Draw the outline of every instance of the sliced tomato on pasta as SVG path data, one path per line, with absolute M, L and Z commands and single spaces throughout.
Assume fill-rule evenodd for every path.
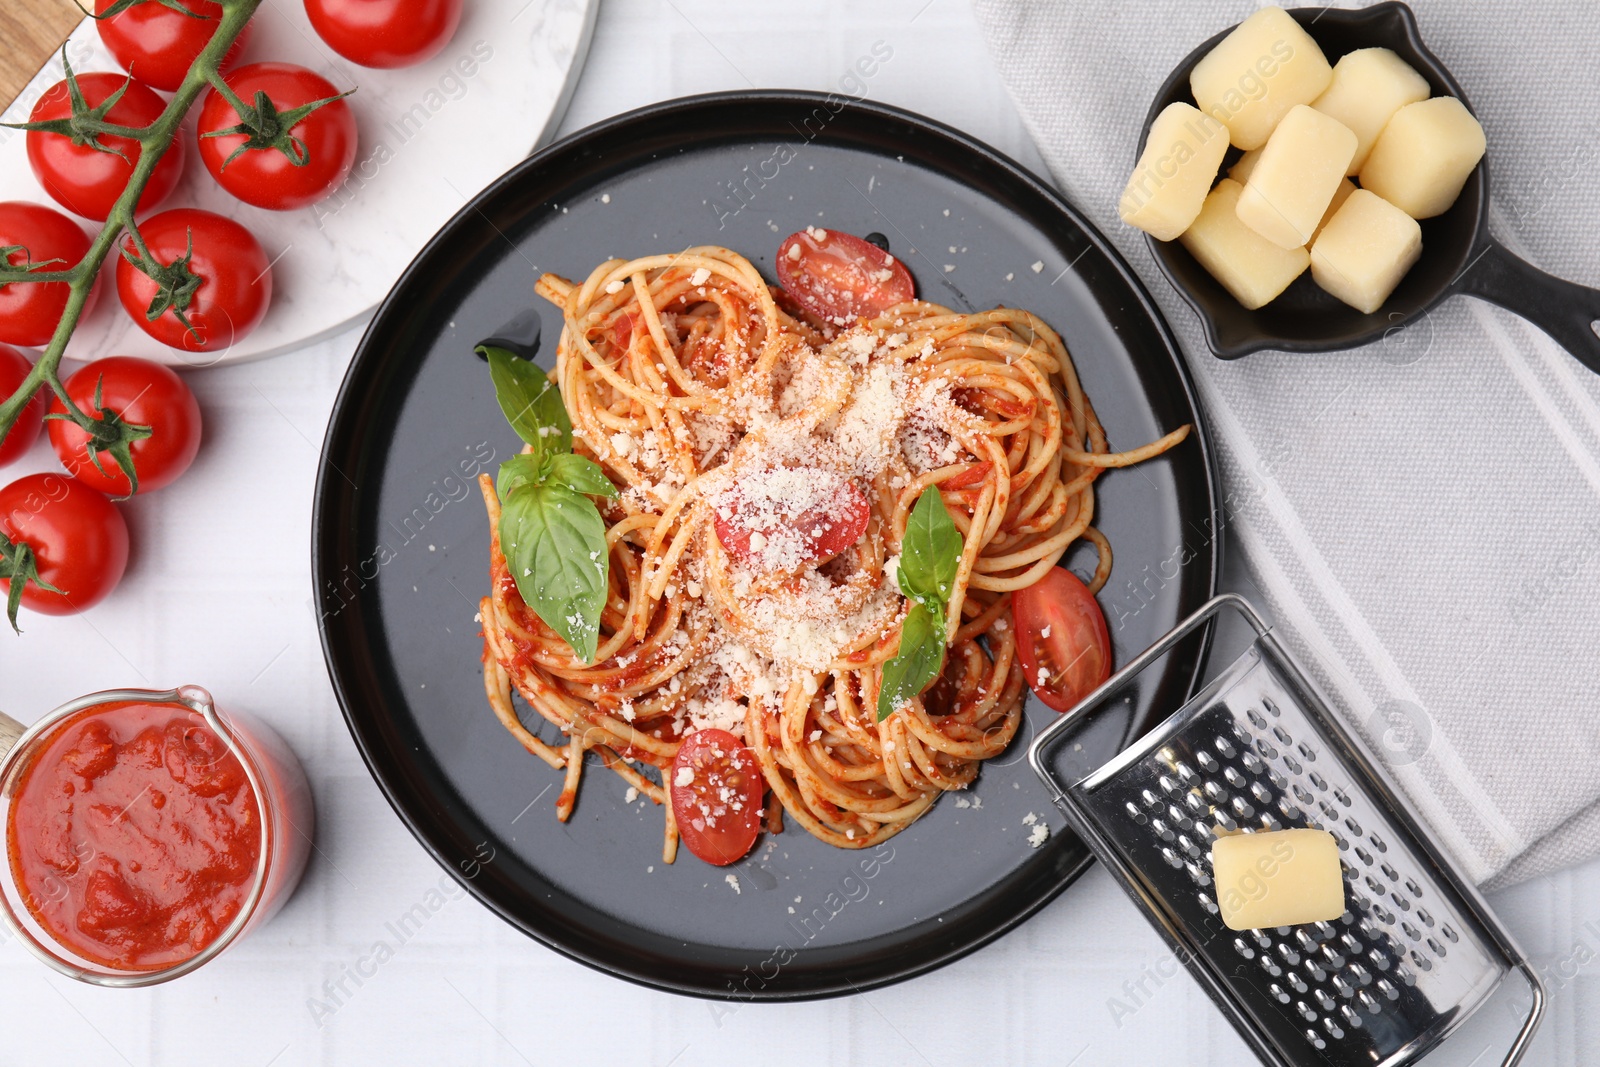
M 716 866 L 726 866 L 745 856 L 756 840 L 762 815 L 764 782 L 754 754 L 731 733 L 718 729 L 703 729 L 685 737 L 667 774 L 674 817 L 682 841 L 697 858 Z
M 896 257 L 853 235 L 838 231 L 809 227 L 786 238 L 779 247 L 776 268 L 781 286 L 800 306 L 820 318 L 838 325 L 847 325 L 861 317 L 870 317 L 915 297 L 915 284 L 907 268 Z
M 802 507 L 789 506 L 782 500 L 761 499 L 756 493 L 731 493 L 716 513 L 714 527 L 717 538 L 731 556 L 755 570 L 793 572 L 809 564 L 833 558 L 856 543 L 867 529 L 871 507 L 863 491 L 851 480 L 829 471 L 803 469 L 784 473 L 805 480 L 812 494 Z
M 1040 581 L 1013 594 L 1012 611 L 1017 637 L 1017 654 L 1028 684 L 1041 701 L 1058 712 L 1068 711 L 1109 677 L 1112 661 L 1109 634 L 1102 610 L 1086 586 L 1067 570 L 1056 566 Z

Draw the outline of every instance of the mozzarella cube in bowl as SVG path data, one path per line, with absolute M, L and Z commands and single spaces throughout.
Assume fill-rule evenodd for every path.
M 1380 307 L 1422 253 L 1421 227 L 1414 218 L 1367 189 L 1356 189 L 1322 229 L 1310 251 L 1312 277 L 1320 287 L 1347 304 L 1369 315 Z
M 1297 105 L 1287 114 L 1269 138 L 1241 193 L 1237 208 L 1240 220 L 1270 241 L 1286 249 L 1308 244 L 1345 176 L 1348 164 L 1358 144 L 1355 134 L 1338 121 L 1306 105 Z
M 1348 52 L 1333 66 L 1331 84 L 1310 106 L 1342 123 L 1354 132 L 1358 140 L 1357 149 L 1346 172 L 1351 175 L 1358 173 L 1382 130 L 1396 112 L 1405 105 L 1427 99 L 1431 93 L 1428 83 L 1419 73 L 1390 49 L 1375 47 Z
M 1292 107 L 1311 103 L 1329 87 L 1333 72 L 1318 44 L 1280 6 L 1260 9 L 1242 22 L 1193 67 L 1189 84 L 1199 108 L 1227 125 L 1233 144 L 1247 151 L 1261 146 Z
M 1357 188 L 1349 178 L 1345 178 L 1341 182 L 1332 200 L 1312 236 L 1310 245 L 1314 245 L 1317 238 L 1329 221 L 1349 197 Z
M 1380 134 L 1359 174 L 1360 185 L 1381 197 L 1416 219 L 1434 218 L 1450 208 L 1487 148 L 1483 127 L 1458 98 L 1446 96 L 1410 103 L 1397 111 Z
M 1230 178 L 1225 178 L 1212 190 L 1195 221 L 1179 239 L 1185 249 L 1247 309 L 1259 308 L 1280 294 L 1309 265 L 1309 254 L 1304 247 L 1286 249 L 1274 244 L 1240 221 L 1236 209 L 1243 186 Z
M 1121 219 L 1161 240 L 1173 240 L 1187 228 L 1199 213 L 1229 145 L 1227 129 L 1221 123 L 1188 104 L 1176 102 L 1165 108 L 1153 122 L 1144 149 L 1118 205 Z

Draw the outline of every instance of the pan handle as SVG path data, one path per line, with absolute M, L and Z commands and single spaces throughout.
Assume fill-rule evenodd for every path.
M 1593 372 L 1600 373 L 1600 335 L 1596 334 L 1593 324 L 1600 316 L 1600 290 L 1570 282 L 1538 270 L 1491 238 L 1454 285 L 1458 291 L 1481 298 L 1513 312 L 1535 324 Z

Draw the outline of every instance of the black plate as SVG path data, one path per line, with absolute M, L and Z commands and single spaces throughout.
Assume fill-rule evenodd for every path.
M 333 683 L 355 741 L 392 806 L 439 863 L 506 920 L 564 954 L 625 978 L 672 991 L 738 999 L 793 999 L 858 991 L 926 971 L 986 943 L 1035 913 L 1087 865 L 1086 849 L 1063 832 L 1030 850 L 1023 818 L 1031 810 L 1062 826 L 1023 757 L 1035 727 L 1054 714 L 1035 704 L 1013 749 L 985 767 L 966 809 L 949 798 L 875 855 L 831 849 L 793 826 L 726 871 L 684 855 L 673 867 L 660 864 L 661 810 L 624 801 L 624 784 L 607 770 L 590 769 L 570 824 L 554 820 L 559 775 L 527 754 L 495 720 L 482 694 L 476 600 L 487 590 L 487 523 L 470 476 L 492 449 L 495 464 L 517 448 L 472 345 L 492 333 L 527 333 L 517 314 L 539 305 L 547 358 L 560 331 L 560 314 L 532 296 L 535 278 L 546 269 L 581 279 L 601 260 L 719 242 L 744 253 L 768 273 L 781 236 L 810 224 L 883 234 L 914 270 L 924 296 L 966 310 L 1006 303 L 1031 308 L 1063 332 L 1115 447 L 1133 446 L 1200 417 L 1176 345 L 1148 295 L 1107 242 L 1058 196 L 1009 160 L 948 128 L 900 110 L 798 92 L 701 96 L 650 107 L 586 130 L 515 167 L 462 210 L 419 255 L 378 311 L 354 358 L 333 413 L 318 480 L 313 551 L 323 643 Z M 1112 584 L 1103 595 L 1119 661 L 1138 651 L 1212 594 L 1219 557 L 1212 462 L 1203 431 L 1166 458 L 1101 479 L 1097 520 L 1117 552 Z M 1176 706 L 1191 690 L 1205 647 L 1194 642 L 1136 692 L 1122 729 Z M 1096 738 L 1109 757 L 1119 737 Z
M 1213 353 L 1232 360 L 1265 349 L 1315 353 L 1343 350 L 1385 339 L 1396 346 L 1407 342 L 1397 332 L 1420 319 L 1443 300 L 1460 292 L 1482 298 L 1531 320 L 1593 371 L 1600 372 L 1600 341 L 1591 324 L 1600 316 L 1600 291 L 1542 273 L 1501 246 L 1488 232 L 1488 156 L 1476 166 L 1455 203 L 1442 215 L 1421 221 L 1424 253 L 1381 307 L 1368 315 L 1350 307 L 1317 286 L 1308 269 L 1277 298 L 1257 310 L 1246 309 L 1176 241 L 1163 242 L 1146 235 L 1147 244 L 1160 269 L 1200 318 Z M 1291 9 L 1289 13 L 1313 38 L 1331 63 L 1354 49 L 1379 46 L 1390 48 L 1427 80 L 1433 96 L 1455 96 L 1471 109 L 1461 85 L 1424 43 L 1412 10 L 1396 0 L 1356 9 L 1313 7 Z M 1140 152 L 1156 115 L 1172 102 L 1194 103 L 1189 80 L 1194 67 L 1234 26 L 1198 45 L 1173 71 L 1156 95 L 1145 121 Z M 1224 174 L 1243 153 L 1231 146 L 1222 166 Z

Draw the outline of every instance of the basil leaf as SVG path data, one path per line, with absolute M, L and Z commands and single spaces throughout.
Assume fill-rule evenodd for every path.
M 943 609 L 948 602 L 959 566 L 963 543 L 961 535 L 950 516 L 936 487 L 928 487 L 920 496 L 909 517 L 897 569 L 899 584 L 903 593 L 914 601 Z
M 594 502 L 564 485 L 549 483 L 523 485 L 512 492 L 502 507 L 499 531 L 502 551 L 521 596 L 546 624 L 567 641 L 582 663 L 592 663 L 596 651 L 601 610 L 606 597 L 609 562 L 605 539 L 605 527 Z
M 601 496 L 613 499 L 618 496 L 618 491 L 599 465 L 590 459 L 570 453 L 563 453 L 551 457 L 545 477 L 552 483 L 563 485 L 578 493 Z
M 902 705 L 918 695 L 938 677 L 943 667 L 946 651 L 944 610 L 913 601 L 902 625 L 899 649 L 895 657 L 884 664 L 877 708 L 877 721 L 883 721 Z
M 488 360 L 497 401 L 509 423 L 522 439 L 534 448 L 534 454 L 541 456 L 571 451 L 571 422 L 558 389 L 545 372 L 531 362 L 503 349 L 490 346 L 479 346 L 477 350 Z
M 525 485 L 536 485 L 542 483 L 547 477 L 546 469 L 550 461 L 536 453 L 518 453 L 502 463 L 498 472 L 496 485 L 498 495 L 503 505 L 515 491 Z

